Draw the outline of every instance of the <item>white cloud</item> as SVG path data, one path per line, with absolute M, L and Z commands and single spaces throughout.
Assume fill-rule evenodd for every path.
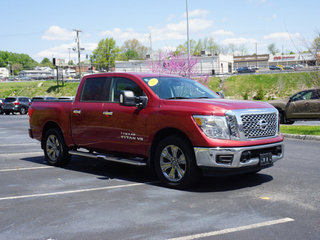
M 252 44 L 257 43 L 257 40 L 252 38 L 229 38 L 224 40 L 220 43 L 223 45 L 227 45 L 231 43 L 233 43 L 237 45 L 244 44 Z
M 181 40 L 186 38 L 187 26 L 186 20 L 176 23 L 168 23 L 165 27 L 161 28 L 153 26 L 148 27 L 148 32 L 152 32 L 152 41 L 177 40 Z M 100 33 L 99 36 L 107 36 L 112 37 L 115 39 L 119 39 L 122 41 L 135 38 L 141 42 L 144 42 L 149 39 L 149 33 L 140 33 L 131 28 L 124 31 L 118 28 L 114 28 L 113 30 L 108 30 Z M 214 21 L 211 21 L 203 19 L 196 18 L 189 20 L 189 29 L 190 33 L 193 33 L 205 30 L 214 24 Z
M 196 9 L 194 11 L 188 12 L 188 17 L 196 17 L 200 16 L 206 18 L 208 13 L 210 12 L 206 10 Z M 186 18 L 186 12 L 180 17 L 182 18 Z
M 211 33 L 211 35 L 225 36 L 226 35 L 234 36 L 235 34 L 232 32 L 230 31 L 218 30 L 216 31 Z
M 287 32 L 279 32 L 275 33 L 272 33 L 267 36 L 262 37 L 267 40 L 275 40 L 288 41 L 294 38 L 301 38 L 301 35 L 299 33 L 291 34 Z
M 68 44 L 61 44 L 63 45 L 53 47 L 42 51 L 34 55 L 33 57 L 39 59 L 47 58 L 51 59 L 52 57 L 56 58 L 65 59 L 69 59 L 69 47 L 70 49 L 70 58 L 73 59 L 77 59 L 78 57 L 78 53 L 77 51 L 73 51 L 72 48 L 76 47 L 76 43 L 72 43 Z M 85 58 L 85 56 L 88 52 L 90 54 L 98 45 L 95 43 L 83 43 L 85 44 L 81 44 L 81 48 L 85 48 L 85 49 L 82 53 L 81 59 Z
M 175 16 L 176 15 L 172 14 L 165 20 L 168 22 L 172 21 Z
M 71 31 L 69 31 L 66 29 L 61 28 L 58 26 L 51 26 L 48 31 L 45 32 L 44 36 L 41 37 L 41 39 L 46 40 L 62 40 L 67 41 L 65 40 L 70 40 L 76 37 L 76 33 Z

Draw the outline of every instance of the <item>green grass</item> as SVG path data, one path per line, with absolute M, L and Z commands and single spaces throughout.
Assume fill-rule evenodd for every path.
M 291 134 L 306 135 L 320 135 L 320 126 L 314 126 L 296 125 L 281 125 L 280 127 L 280 131 L 283 133 Z
M 208 85 L 210 88 L 216 91 L 223 91 L 224 95 L 231 97 L 235 99 L 242 99 L 246 92 L 249 96 L 249 100 L 253 99 L 253 97 L 262 87 L 265 100 L 285 98 L 297 91 L 306 88 L 310 88 L 316 85 L 320 82 L 319 76 L 318 72 L 313 72 L 309 73 L 305 72 L 294 72 L 296 73 L 266 74 L 238 75 L 229 77 L 218 77 L 210 78 Z M 319 79 L 315 82 L 314 79 Z
M 31 98 L 35 96 L 52 96 L 56 97 L 65 96 L 75 96 L 79 82 L 67 82 L 63 84 L 60 81 L 59 86 L 59 93 L 58 90 L 57 81 L 36 81 L 32 82 L 0 82 L 0 97 L 4 98 L 10 96 L 25 96 Z

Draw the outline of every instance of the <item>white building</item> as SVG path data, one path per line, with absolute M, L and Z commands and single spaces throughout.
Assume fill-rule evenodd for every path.
M 27 80 L 34 79 L 44 79 L 52 76 L 52 72 L 50 71 L 33 70 L 23 70 L 19 72 L 19 79 L 29 79 Z
M 218 55 L 210 55 L 195 57 L 198 61 L 196 67 L 198 67 L 198 72 L 203 75 L 208 74 L 223 74 L 232 73 L 233 65 L 233 56 L 228 54 L 229 55 L 216 54 Z M 150 60 L 131 60 L 127 61 L 115 61 L 115 72 L 150 72 Z M 160 60 L 154 60 L 155 62 Z
M 1 67 L 0 70 L 0 78 L 8 78 L 10 74 L 9 75 L 9 70 L 7 68 L 3 67 Z
M 304 66 L 314 66 L 316 63 L 316 59 L 317 61 L 315 54 L 309 53 L 302 53 L 304 54 L 300 54 L 280 55 L 270 55 L 269 60 L 269 64 L 272 65 L 282 65 L 301 64 Z

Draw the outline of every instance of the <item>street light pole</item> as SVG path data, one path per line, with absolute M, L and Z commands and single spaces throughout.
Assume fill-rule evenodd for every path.
M 188 58 L 188 66 L 189 64 L 190 53 L 190 49 L 189 34 L 189 30 L 188 15 L 188 0 L 186 0 L 186 11 L 187 27 L 187 42 Z
M 81 81 L 81 69 L 80 54 L 80 45 L 79 36 L 79 32 L 83 32 L 81 30 L 73 29 L 73 31 L 76 31 L 77 35 L 77 42 L 78 52 L 78 56 L 79 72 L 79 78 Z

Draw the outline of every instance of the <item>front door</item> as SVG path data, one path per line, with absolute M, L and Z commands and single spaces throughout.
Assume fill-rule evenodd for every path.
M 119 95 L 121 90 L 130 90 L 134 92 L 135 96 L 141 96 L 145 94 L 140 87 L 132 80 L 121 77 L 113 77 L 110 94 L 110 101 L 104 104 L 102 108 L 103 115 L 101 131 L 103 135 L 103 145 L 113 152 L 130 155 L 139 156 L 147 156 L 148 149 L 147 146 L 146 125 L 147 109 L 142 109 L 135 107 L 121 106 L 119 103 Z

